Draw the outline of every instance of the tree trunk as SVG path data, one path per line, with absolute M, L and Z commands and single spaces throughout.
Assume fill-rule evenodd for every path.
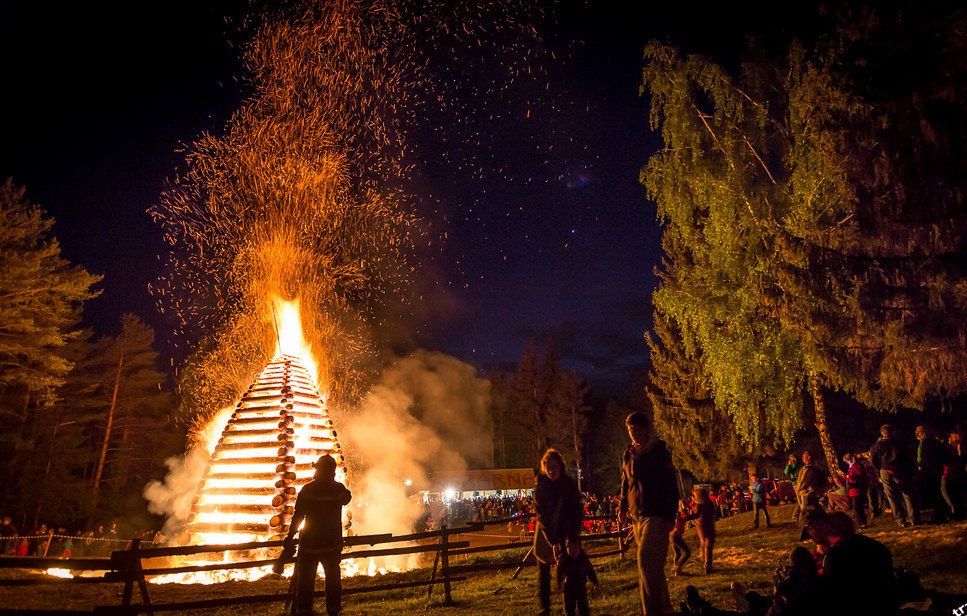
M 838 457 L 832 445 L 828 429 L 825 405 L 818 379 L 814 377 L 809 377 L 809 388 L 813 399 L 815 412 L 815 423 L 816 427 L 826 459 L 831 479 L 835 479 L 839 470 Z
M 115 385 L 113 391 L 111 404 L 109 408 L 105 433 L 98 462 L 92 484 L 92 496 L 90 506 L 90 524 L 93 524 L 93 517 L 97 509 L 99 488 L 107 455 L 112 429 L 123 365 L 123 351 L 121 351 Z
M 574 407 L 572 405 L 571 412 L 572 424 L 573 444 L 575 455 L 575 463 L 577 484 L 580 493 L 582 487 L 581 466 L 581 457 L 580 444 L 577 432 L 576 421 L 576 415 Z

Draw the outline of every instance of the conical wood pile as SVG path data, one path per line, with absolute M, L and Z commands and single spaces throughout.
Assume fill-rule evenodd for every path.
M 325 402 L 299 358 L 283 355 L 272 360 L 259 375 L 238 402 L 214 450 L 193 502 L 186 529 L 187 541 L 194 543 L 212 543 L 199 540 L 199 535 L 218 535 L 218 542 L 227 542 L 237 535 L 237 541 L 258 540 L 283 534 L 287 531 L 298 490 L 312 479 L 315 461 L 323 454 L 330 453 L 338 461 L 337 478 L 344 479 L 343 456 Z

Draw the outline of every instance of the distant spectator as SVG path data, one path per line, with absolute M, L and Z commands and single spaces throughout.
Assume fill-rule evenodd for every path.
M 828 484 L 824 472 L 816 466 L 809 451 L 805 451 L 802 455 L 803 466 L 799 470 L 797 478 L 796 489 L 797 498 L 802 512 L 819 508 L 821 495 L 822 497 Z
M 868 501 L 867 476 L 857 457 L 851 453 L 846 453 L 843 458 L 848 466 L 846 481 L 847 495 L 857 523 L 860 528 L 865 528 L 868 524 L 866 509 Z
M 921 507 L 921 515 L 933 523 L 940 523 L 945 522 L 948 516 L 946 503 L 942 495 L 941 486 L 944 469 L 945 450 L 944 445 L 935 436 L 932 429 L 925 425 L 918 425 L 915 432 L 918 442 L 916 458 L 917 468 L 915 475 L 915 488 Z
M 753 527 L 757 529 L 759 526 L 760 511 L 764 516 L 767 528 L 772 527 L 767 502 L 767 490 L 764 484 L 760 480 L 758 475 L 754 473 L 750 475 L 749 491 L 751 496 L 751 501 L 754 513 L 754 518 Z
M 869 453 L 865 452 L 856 455 L 856 462 L 861 468 L 866 478 L 867 490 L 867 495 L 871 516 L 875 518 L 880 516 L 883 512 L 885 497 L 882 485 L 879 479 L 878 472 L 871 463 Z
M 792 483 L 794 488 L 797 484 L 799 473 L 802 465 L 795 454 L 791 454 L 788 459 L 783 471 Z M 794 507 L 792 513 L 792 519 L 797 521 L 800 509 L 798 497 L 794 499 Z
M 945 459 L 945 466 L 941 486 L 943 495 L 951 512 L 951 518 L 958 521 L 965 519 L 965 498 L 967 498 L 967 422 L 960 422 L 949 435 Z
M 12 523 L 12 518 L 8 516 L 4 516 L 2 519 L 2 526 L 0 526 L 0 538 L 2 538 L 3 544 L 3 554 L 13 554 L 18 543 L 17 537 L 19 536 L 18 528 Z
M 897 437 L 895 427 L 891 424 L 883 424 L 880 429 L 881 436 L 870 449 L 871 462 L 878 472 L 883 488 L 897 524 L 901 526 L 910 526 L 919 522 L 919 511 L 914 498 L 912 483 L 913 475 L 916 467 L 914 460 L 906 446 Z

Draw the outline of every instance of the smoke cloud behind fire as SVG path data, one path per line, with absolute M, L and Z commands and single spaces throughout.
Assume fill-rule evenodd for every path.
M 423 510 L 420 499 L 407 496 L 427 487 L 429 474 L 438 470 L 461 470 L 475 466 L 489 465 L 492 454 L 489 381 L 477 377 L 475 368 L 448 355 L 427 351 L 419 351 L 399 360 L 383 372 L 380 379 L 364 396 L 358 410 L 342 422 L 340 437 L 350 469 L 350 481 L 354 496 L 352 510 L 360 523 L 359 534 L 386 532 L 401 534 L 413 532 L 413 525 Z

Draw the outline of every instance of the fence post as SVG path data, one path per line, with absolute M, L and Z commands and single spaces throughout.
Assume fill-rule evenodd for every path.
M 129 549 L 112 553 L 112 560 L 117 563 L 122 573 L 125 583 L 122 595 L 122 606 L 130 607 L 134 581 L 137 581 L 143 602 L 150 607 L 151 603 L 141 564 L 140 553 L 140 538 L 136 538 L 131 541 Z M 154 614 L 150 608 L 145 611 L 149 614 Z
M 55 532 L 51 529 L 49 532 L 45 548 L 43 554 L 45 558 L 48 556 L 49 549 Z
M 447 525 L 443 525 L 442 528 L 440 555 L 441 555 L 441 572 L 443 577 L 444 593 L 443 605 L 448 606 L 453 604 L 451 593 L 451 581 L 450 579 L 448 547 L 449 541 L 449 529 Z

